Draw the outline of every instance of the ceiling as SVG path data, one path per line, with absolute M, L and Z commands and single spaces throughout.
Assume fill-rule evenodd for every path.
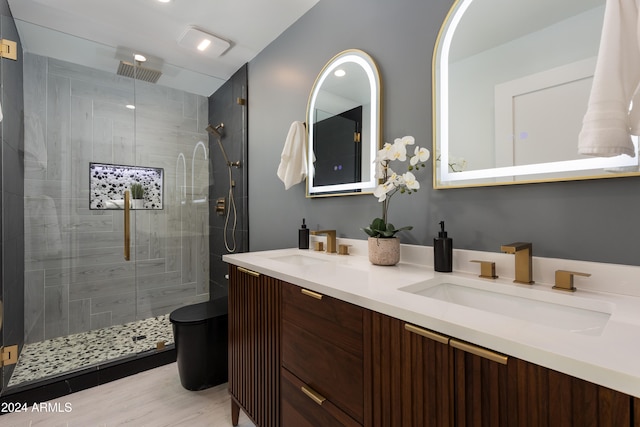
M 51 57 L 115 73 L 121 60 L 131 61 L 132 53 L 142 53 L 150 59 L 145 66 L 163 71 L 158 84 L 208 96 L 224 83 L 238 69 L 253 58 L 320 0 L 173 0 L 167 4 L 154 0 L 8 0 L 25 52 Z M 231 47 L 219 57 L 213 58 L 180 46 L 177 41 L 189 27 L 195 27 L 231 42 Z

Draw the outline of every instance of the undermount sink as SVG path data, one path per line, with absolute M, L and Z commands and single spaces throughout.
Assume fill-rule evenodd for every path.
M 573 295 L 554 295 L 533 289 L 464 278 L 451 277 L 439 277 L 423 282 L 405 287 L 399 290 L 425 297 L 480 310 L 536 324 L 564 330 L 574 333 L 594 336 L 601 335 L 611 315 L 614 305 L 605 301 L 591 300 L 576 302 L 567 301 Z
M 328 261 L 326 260 L 310 256 L 299 254 L 295 254 L 293 255 L 285 255 L 273 257 L 269 258 L 276 261 L 277 261 L 295 265 L 304 266 L 309 266 L 317 264 L 325 263 Z

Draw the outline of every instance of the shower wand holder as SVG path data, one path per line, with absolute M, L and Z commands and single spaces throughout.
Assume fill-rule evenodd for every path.
M 230 167 L 241 168 L 241 163 L 240 161 L 236 161 L 234 162 L 227 162 L 227 166 Z

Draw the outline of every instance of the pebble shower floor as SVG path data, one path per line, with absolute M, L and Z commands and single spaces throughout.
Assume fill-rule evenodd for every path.
M 163 341 L 167 344 L 173 343 L 173 333 L 168 314 L 151 318 L 91 331 L 61 337 L 25 345 L 19 357 L 18 363 L 8 385 L 11 386 L 69 372 L 129 355 L 155 349 L 158 342 Z

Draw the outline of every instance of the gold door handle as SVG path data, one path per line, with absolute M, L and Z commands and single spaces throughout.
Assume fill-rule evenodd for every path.
M 306 386 L 301 386 L 301 391 L 314 401 L 316 403 L 321 406 L 326 399 L 326 398 L 310 388 Z
M 475 355 L 504 365 L 507 365 L 508 360 L 508 356 L 480 347 L 454 339 L 450 339 L 450 346 L 458 349 Z
M 446 336 L 412 325 L 405 322 L 405 330 L 435 341 L 444 344 L 449 344 L 450 338 Z
M 254 271 L 238 266 L 237 269 L 240 272 L 248 274 L 254 277 L 260 277 L 260 273 Z
M 127 189 L 124 193 L 124 259 L 129 262 L 130 259 L 130 194 Z
M 323 298 L 323 295 L 309 290 L 303 288 L 302 290 L 301 288 L 301 293 L 307 296 L 320 300 Z

